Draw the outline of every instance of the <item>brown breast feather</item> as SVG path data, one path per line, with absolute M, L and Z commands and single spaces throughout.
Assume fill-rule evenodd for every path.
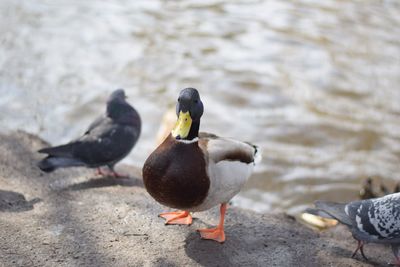
M 197 142 L 190 144 L 184 144 L 176 140 L 170 135 L 149 157 L 146 161 L 143 168 L 143 180 L 146 188 L 150 195 L 160 203 L 173 208 L 186 209 L 199 205 L 206 198 L 210 185 L 210 181 L 206 171 L 206 161 L 204 155 Z

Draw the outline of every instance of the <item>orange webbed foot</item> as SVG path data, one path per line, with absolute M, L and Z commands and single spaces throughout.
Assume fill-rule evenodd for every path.
M 192 217 L 188 211 L 177 211 L 175 212 L 167 212 L 159 214 L 159 217 L 166 219 L 165 224 L 171 224 L 188 225 L 192 224 Z
M 214 240 L 220 243 L 222 243 L 225 241 L 224 224 L 225 213 L 227 208 L 227 204 L 223 203 L 220 207 L 220 221 L 217 227 L 216 228 L 204 229 L 198 229 L 199 232 L 201 236 L 201 238 L 206 239 Z
M 214 240 L 220 243 L 223 243 L 225 240 L 225 234 L 223 229 L 218 227 L 214 228 L 206 229 L 198 229 L 199 233 L 200 231 L 201 238 L 206 239 Z

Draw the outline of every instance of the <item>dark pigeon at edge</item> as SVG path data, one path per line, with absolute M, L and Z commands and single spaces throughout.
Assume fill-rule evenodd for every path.
M 48 156 L 39 162 L 38 166 L 42 171 L 49 172 L 53 171 L 58 168 L 66 167 L 83 166 L 94 168 L 104 166 L 108 166 L 114 175 L 118 175 L 114 170 L 114 165 L 128 155 L 136 143 L 140 135 L 141 129 L 141 120 L 139 114 L 130 104 L 126 102 L 126 96 L 123 89 L 116 89 L 110 96 L 107 102 L 106 113 L 95 120 L 89 127 L 83 136 L 64 145 L 52 147 L 44 148 L 37 152 L 48 154 Z
M 351 202 L 347 204 L 319 201 L 315 202 L 316 208 L 308 209 L 305 212 L 327 218 L 332 218 L 337 220 L 349 228 L 353 236 L 358 242 L 358 246 L 352 257 L 356 256 L 356 251 L 360 250 L 364 258 L 367 259 L 363 251 L 363 245 L 367 243 L 373 243 L 390 244 L 396 260 L 395 265 L 400 266 L 400 257 L 399 253 L 400 243 L 400 193 L 394 193 L 383 197 L 365 200 Z

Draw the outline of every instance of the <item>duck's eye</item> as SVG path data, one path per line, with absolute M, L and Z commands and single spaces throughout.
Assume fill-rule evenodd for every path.
M 197 98 L 196 100 L 195 98 L 194 103 L 197 104 L 198 102 Z
M 179 102 L 181 100 L 180 96 L 177 100 Z

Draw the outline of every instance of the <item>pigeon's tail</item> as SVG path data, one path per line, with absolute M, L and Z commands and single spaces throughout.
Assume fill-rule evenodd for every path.
M 315 204 L 316 208 L 311 208 L 306 210 L 306 213 L 308 213 L 322 217 L 331 219 L 335 219 L 346 225 L 352 225 L 352 223 L 348 215 L 346 214 L 345 209 L 346 204 L 330 202 L 318 201 L 316 201 Z
M 63 157 L 49 156 L 41 160 L 38 164 L 38 166 L 42 171 L 47 172 L 51 172 L 60 167 L 65 167 L 82 166 L 85 164 L 84 163 L 75 159 Z
M 56 168 L 52 163 L 52 162 L 49 158 L 48 156 L 47 158 L 46 158 L 42 160 L 37 164 L 40 169 L 45 172 L 51 172 L 55 170 Z

